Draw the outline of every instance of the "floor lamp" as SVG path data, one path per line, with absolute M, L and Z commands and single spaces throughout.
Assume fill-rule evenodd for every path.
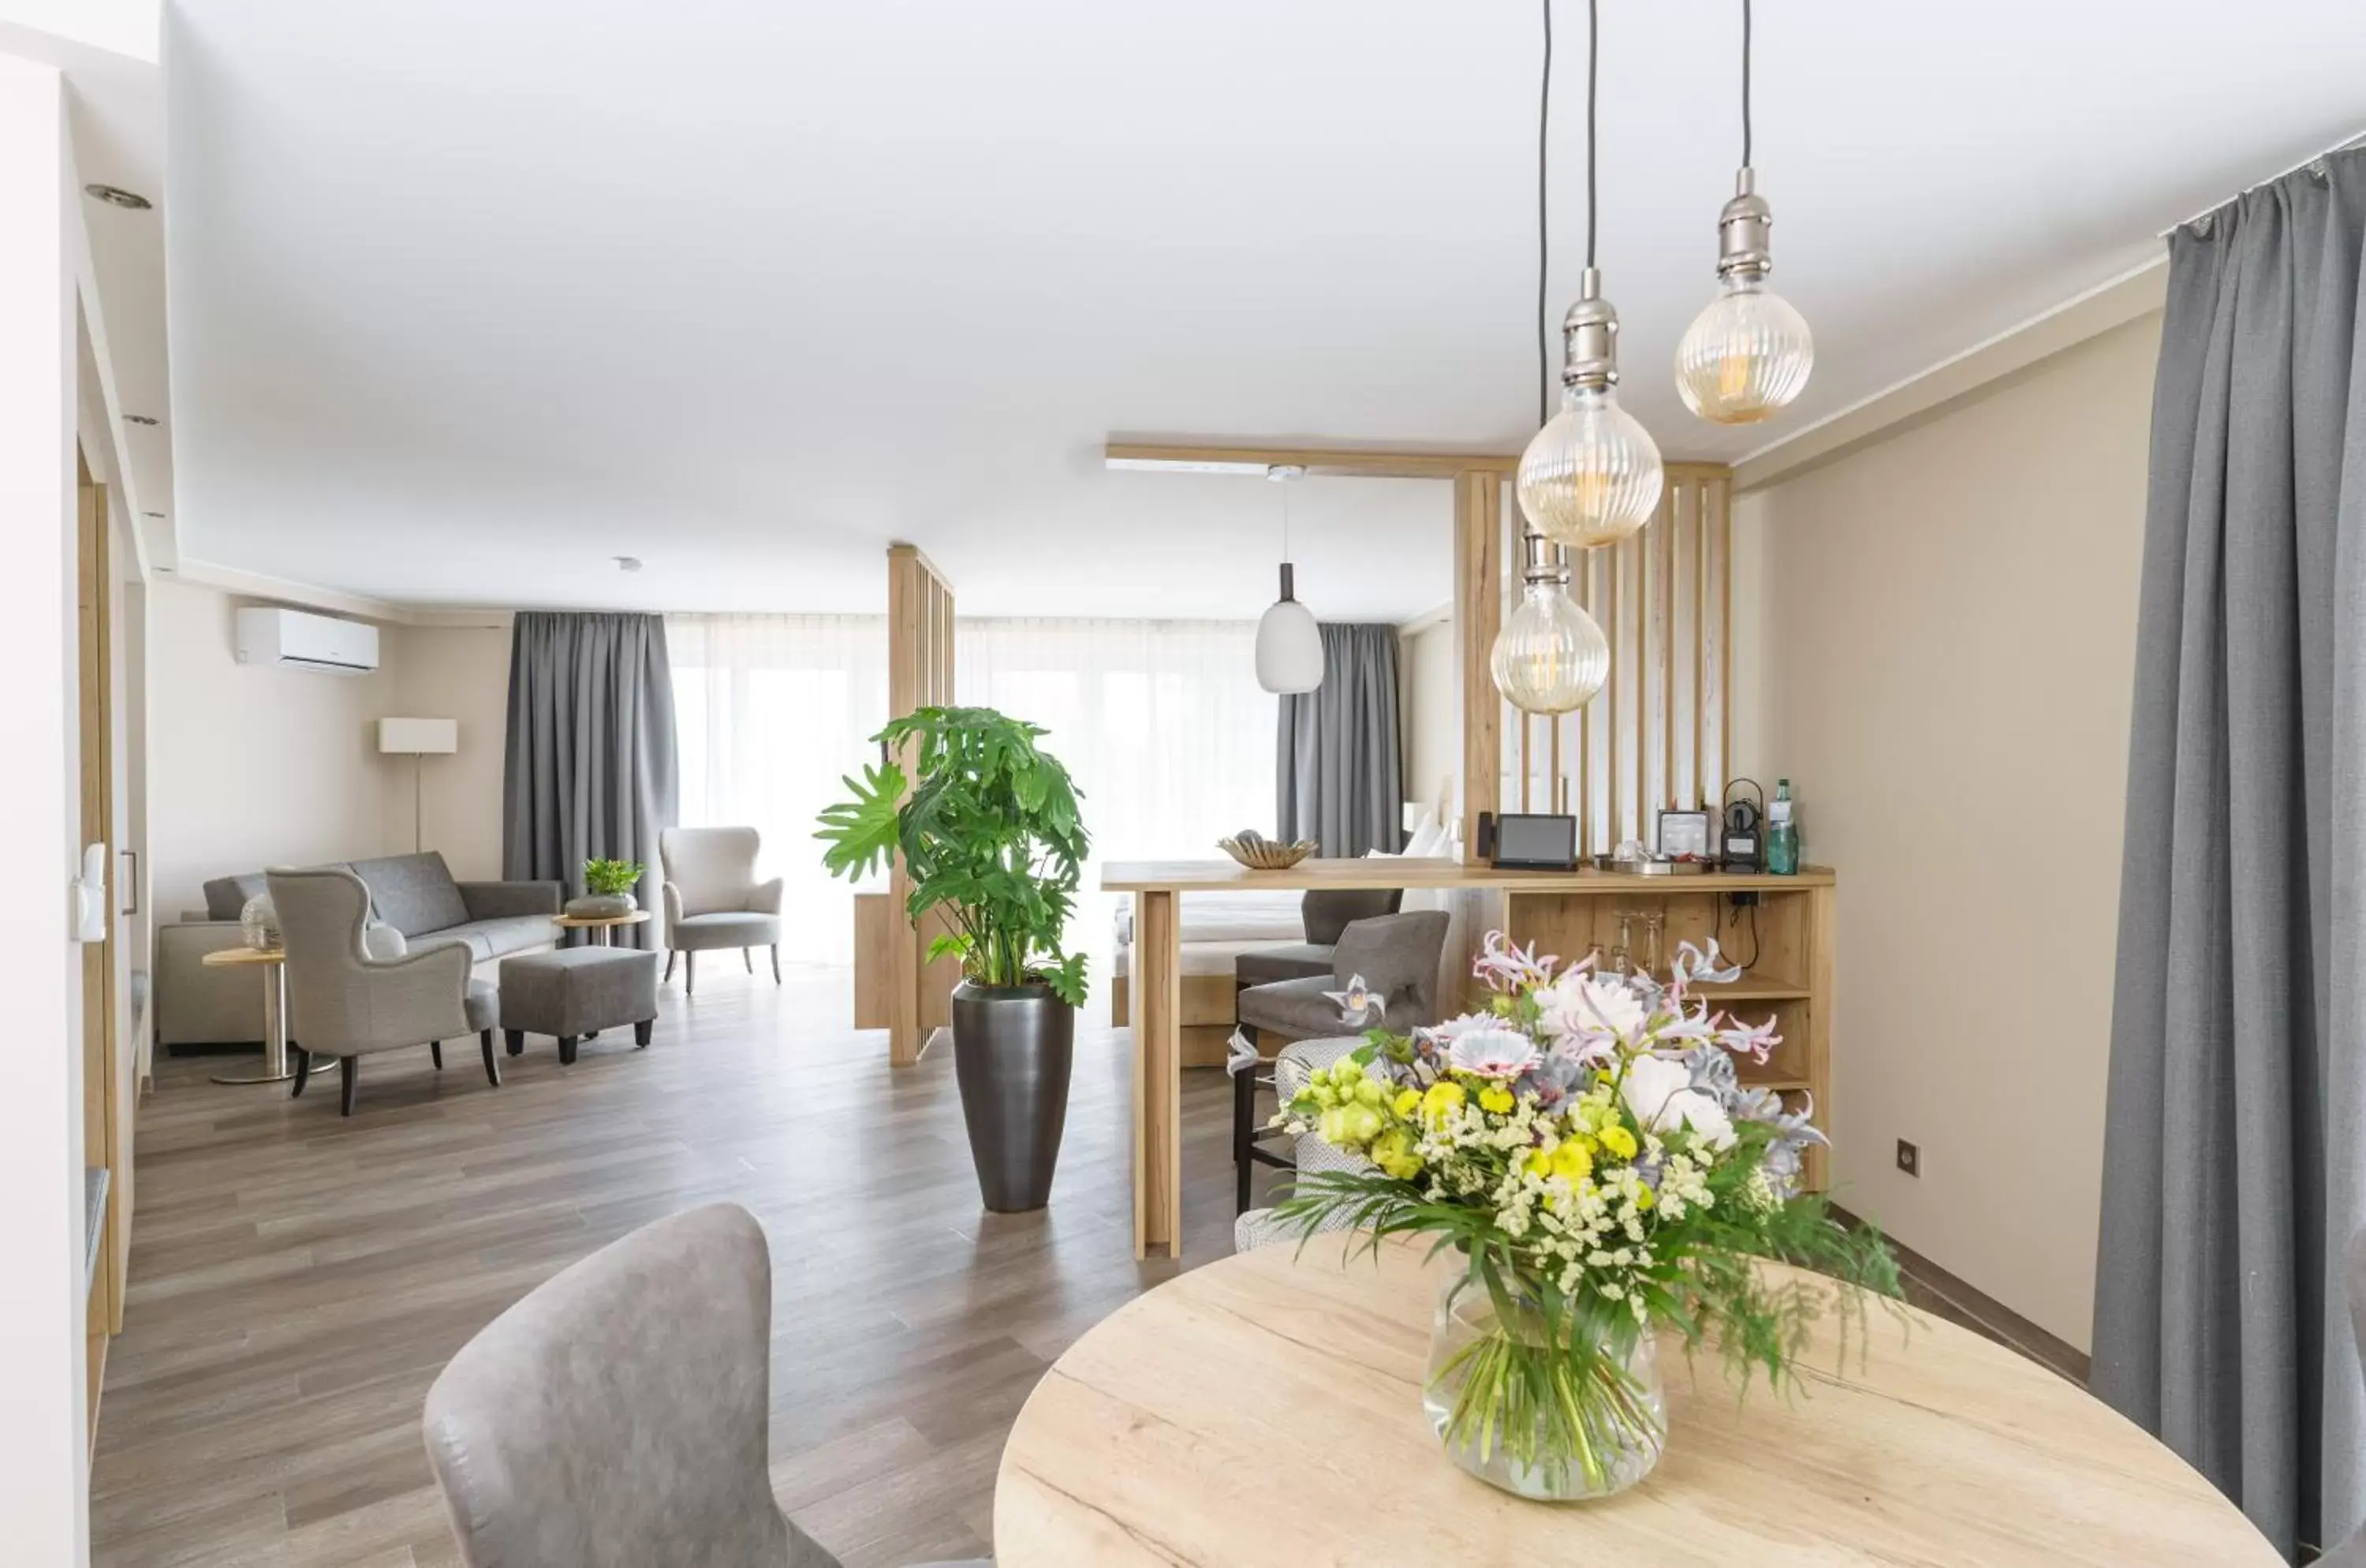
M 457 726 L 454 719 L 407 717 L 383 717 L 377 721 L 378 750 L 381 754 L 410 755 L 414 762 L 414 853 L 422 849 L 423 756 L 431 754 L 450 754 L 456 751 Z

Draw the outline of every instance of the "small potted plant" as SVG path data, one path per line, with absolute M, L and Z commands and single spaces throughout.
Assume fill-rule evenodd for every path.
M 581 874 L 586 895 L 568 901 L 565 913 L 581 919 L 610 919 L 633 913 L 637 907 L 634 891 L 646 873 L 643 863 L 612 859 L 586 859 Z
M 1046 1204 L 1064 1127 L 1071 1067 L 1075 1011 L 1086 997 L 1085 955 L 1060 951 L 1089 841 L 1065 767 L 1035 745 L 1043 729 L 985 707 L 925 707 L 891 723 L 874 738 L 893 753 L 910 745 L 914 777 L 893 759 L 844 784 L 852 797 L 820 813 L 825 867 L 834 875 L 861 878 L 900 856 L 912 886 L 905 913 L 914 920 L 941 908 L 954 930 L 932 942 L 928 955 L 958 954 L 964 977 L 952 994 L 956 1076 L 984 1201 L 994 1212 L 1029 1212 Z

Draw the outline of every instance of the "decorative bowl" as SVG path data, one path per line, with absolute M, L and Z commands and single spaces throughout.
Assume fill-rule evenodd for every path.
M 1269 840 L 1253 830 L 1245 830 L 1236 836 L 1218 840 L 1218 847 L 1245 867 L 1254 870 L 1279 870 L 1290 868 L 1313 854 L 1317 847 L 1314 841 L 1302 840 L 1288 844 Z

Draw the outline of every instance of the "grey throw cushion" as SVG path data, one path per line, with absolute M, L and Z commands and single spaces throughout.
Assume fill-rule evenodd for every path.
M 208 918 L 216 920 L 238 920 L 248 901 L 267 892 L 264 873 L 256 872 L 209 880 L 203 885 Z
M 429 852 L 353 863 L 352 868 L 369 889 L 376 916 L 411 938 L 468 922 L 468 908 L 440 852 Z
M 372 961 L 388 962 L 403 957 L 409 952 L 407 940 L 400 931 L 380 921 L 373 921 L 365 927 L 362 940 L 365 953 Z

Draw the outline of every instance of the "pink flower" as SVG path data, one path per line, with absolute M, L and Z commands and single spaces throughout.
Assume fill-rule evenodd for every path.
M 1540 960 L 1535 954 L 1533 946 L 1524 949 L 1513 944 L 1501 930 L 1487 932 L 1481 953 L 1473 962 L 1472 974 L 1494 990 L 1508 992 L 1549 982 L 1557 959 L 1549 955 Z

